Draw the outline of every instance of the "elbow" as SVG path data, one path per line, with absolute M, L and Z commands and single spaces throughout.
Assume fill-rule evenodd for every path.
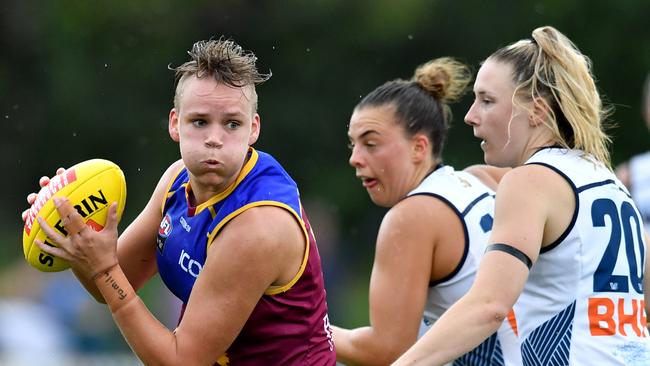
M 512 309 L 512 306 L 501 302 L 493 301 L 489 301 L 485 306 L 485 311 L 484 313 L 486 317 L 485 320 L 493 326 L 496 331 L 501 325 L 507 318 Z

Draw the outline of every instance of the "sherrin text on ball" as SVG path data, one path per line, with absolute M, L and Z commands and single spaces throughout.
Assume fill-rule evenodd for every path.
M 87 225 L 98 231 L 102 229 L 106 222 L 109 207 L 112 202 L 117 202 L 117 209 L 118 219 L 121 218 L 125 205 L 126 195 L 126 184 L 123 172 L 115 163 L 102 159 L 91 159 L 75 165 L 52 178 L 47 186 L 43 187 L 39 192 L 27 215 L 23 232 L 23 248 L 26 261 L 32 266 L 41 271 L 48 272 L 62 271 L 70 267 L 67 261 L 53 256 L 44 252 L 35 244 L 35 240 L 39 240 L 51 246 L 58 246 L 51 239 L 47 238 L 36 219 L 40 215 L 48 224 L 63 235 L 69 235 L 61 223 L 60 218 L 53 201 L 53 197 L 67 197 Z

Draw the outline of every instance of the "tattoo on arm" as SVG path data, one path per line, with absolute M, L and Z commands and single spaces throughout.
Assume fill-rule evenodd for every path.
M 115 291 L 121 301 L 127 298 L 127 291 L 120 287 L 120 286 L 111 275 L 109 271 L 107 271 L 103 273 L 103 278 L 99 279 L 110 285 L 111 288 Z

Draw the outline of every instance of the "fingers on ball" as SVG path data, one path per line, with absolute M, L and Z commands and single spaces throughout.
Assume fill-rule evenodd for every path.
M 46 176 L 42 176 L 39 180 L 39 185 L 40 187 L 44 187 L 48 185 L 50 181 L 50 178 Z

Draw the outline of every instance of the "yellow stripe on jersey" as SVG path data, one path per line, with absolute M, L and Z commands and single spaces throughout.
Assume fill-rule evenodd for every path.
M 216 216 L 217 215 L 215 210 L 214 207 L 215 206 L 211 206 L 209 207 L 208 208 L 208 209 L 210 213 L 212 219 L 214 220 Z
M 280 286 L 270 286 L 265 292 L 266 295 L 273 295 L 287 291 L 298 281 L 305 269 L 309 256 L 310 243 L 309 236 L 305 224 L 298 213 L 293 210 L 289 205 L 276 201 L 256 201 L 258 202 L 253 202 L 239 208 L 231 213 L 222 220 L 217 225 L 208 236 L 207 247 L 209 248 L 220 229 L 231 220 L 246 210 L 254 207 L 265 206 L 274 206 L 282 208 L 290 212 L 298 222 L 303 232 L 305 240 L 305 253 L 300 268 L 296 274 L 287 284 Z
M 167 186 L 165 190 L 165 194 L 164 198 L 161 203 L 161 212 L 164 217 L 164 210 L 167 199 L 173 195 L 175 191 L 170 191 L 171 187 L 178 177 L 178 175 L 182 172 L 185 167 L 184 164 L 173 176 L 167 184 Z

